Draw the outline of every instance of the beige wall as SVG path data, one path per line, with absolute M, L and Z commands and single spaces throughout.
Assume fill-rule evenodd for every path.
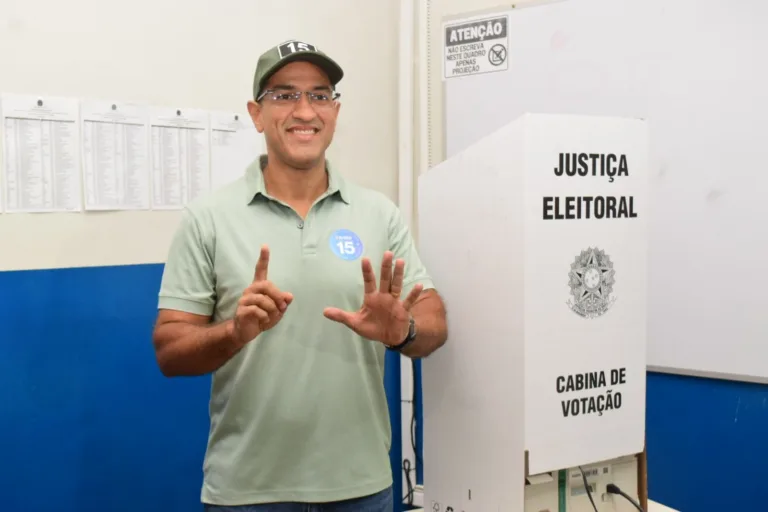
M 206 0 L 135 0 L 119 3 L 96 0 L 0 0 L 0 92 L 110 99 L 165 105 L 241 111 L 248 99 L 254 67 L 261 51 L 292 37 L 307 40 L 327 51 L 342 64 L 347 74 L 340 86 L 342 106 L 336 139 L 329 153 L 334 162 L 351 180 L 379 190 L 397 200 L 397 129 L 398 1 L 337 0 L 321 3 L 304 0 L 289 2 L 223 0 L 217 3 Z M 164 262 L 168 241 L 178 219 L 178 212 L 134 212 L 59 214 L 0 214 L 0 270 Z

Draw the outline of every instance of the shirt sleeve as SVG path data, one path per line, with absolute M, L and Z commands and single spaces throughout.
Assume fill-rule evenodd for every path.
M 171 309 L 201 315 L 212 316 L 216 300 L 211 241 L 202 228 L 198 218 L 191 209 L 185 208 L 181 221 L 172 239 L 168 256 L 164 269 L 159 293 L 158 308 L 163 309 Z
M 428 272 L 419 255 L 414 241 L 411 232 L 400 211 L 393 203 L 390 217 L 389 230 L 390 249 L 394 255 L 394 260 L 403 259 L 405 263 L 403 286 L 401 298 L 405 298 L 415 285 L 419 283 L 423 285 L 423 290 L 433 289 L 434 285 L 431 277 Z

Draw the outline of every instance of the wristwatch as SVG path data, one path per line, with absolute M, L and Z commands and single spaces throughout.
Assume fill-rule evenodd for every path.
M 389 347 L 392 351 L 400 352 L 412 343 L 416 338 L 416 330 L 414 318 L 410 316 L 409 322 L 409 326 L 408 333 L 405 339 L 400 343 L 396 345 Z

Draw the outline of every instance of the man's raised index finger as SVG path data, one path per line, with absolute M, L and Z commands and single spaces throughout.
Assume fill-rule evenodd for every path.
M 260 256 L 255 268 L 254 281 L 262 281 L 267 279 L 269 259 L 269 249 L 267 245 L 263 245 L 260 252 Z

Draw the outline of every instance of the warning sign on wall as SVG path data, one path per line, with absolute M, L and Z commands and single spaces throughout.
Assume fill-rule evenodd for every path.
M 445 40 L 444 49 L 444 79 L 507 70 L 508 66 L 508 51 L 509 47 L 508 24 L 508 15 L 482 18 L 449 23 L 444 25 Z

